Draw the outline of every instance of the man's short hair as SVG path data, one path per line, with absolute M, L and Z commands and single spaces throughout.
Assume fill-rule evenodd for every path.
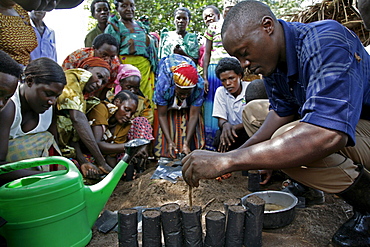
M 0 50 L 0 72 L 11 75 L 15 77 L 19 78 L 23 71 L 22 67 L 4 51 Z
M 113 45 L 114 46 L 119 50 L 119 45 L 117 39 L 113 36 L 111 34 L 103 33 L 104 34 L 100 34 L 95 37 L 92 43 L 92 45 L 95 49 L 99 49 L 103 44 Z
M 225 19 L 222 27 L 221 34 L 223 36 L 229 26 L 229 25 L 237 23 L 243 26 L 247 25 L 251 26 L 256 25 L 256 26 L 260 24 L 260 22 L 264 16 L 270 16 L 275 22 L 277 19 L 271 10 L 269 6 L 261 2 L 253 0 L 246 0 L 240 2 L 233 7 L 227 15 Z

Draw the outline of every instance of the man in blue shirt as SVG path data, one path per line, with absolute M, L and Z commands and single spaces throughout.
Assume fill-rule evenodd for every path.
M 43 22 L 43 18 L 45 17 L 46 11 L 36 11 L 34 10 L 30 12 L 31 23 L 33 27 L 37 37 L 38 45 L 31 53 L 31 61 L 41 57 L 47 57 L 57 62 L 57 56 L 55 40 L 55 32 L 51 29 Z
M 354 215 L 333 235 L 333 241 L 336 245 L 347 246 L 370 246 L 370 168 L 370 57 L 355 34 L 337 22 L 329 20 L 306 24 L 285 22 L 276 18 L 267 5 L 257 1 L 247 0 L 239 3 L 231 10 L 224 22 L 222 30 L 223 45 L 230 55 L 237 57 L 242 65 L 254 73 L 264 75 L 270 108 L 261 126 L 254 126 L 256 133 L 239 149 L 224 154 L 204 151 L 195 151 L 183 159 L 183 175 L 186 182 L 192 186 L 199 186 L 199 179 L 216 177 L 228 172 L 240 170 L 271 169 L 281 169 L 293 179 L 307 186 L 327 192 L 337 194 L 353 207 Z M 243 120 L 247 132 L 252 130 L 253 121 Z

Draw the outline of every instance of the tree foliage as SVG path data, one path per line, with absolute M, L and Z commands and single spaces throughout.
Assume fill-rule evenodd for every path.
M 221 13 L 223 8 L 222 4 L 222 0 L 217 1 L 203 0 L 177 0 L 173 1 L 165 0 L 135 0 L 136 8 L 135 16 L 138 18 L 143 15 L 149 16 L 150 24 L 150 30 L 153 31 L 159 32 L 165 27 L 171 30 L 175 30 L 174 19 L 173 13 L 176 8 L 181 6 L 187 8 L 191 11 L 192 15 L 188 28 L 189 32 L 197 32 L 201 34 L 204 32 L 205 26 L 202 17 L 202 12 L 205 6 L 210 5 L 214 5 L 219 8 Z M 264 2 L 270 6 L 272 10 L 278 18 L 283 18 L 295 13 L 299 12 L 301 3 L 304 0 L 264 0 Z M 89 9 L 92 0 L 86 1 L 85 8 Z M 112 12 L 115 13 L 115 9 L 113 4 L 113 0 L 109 0 L 112 4 Z M 95 26 L 93 17 L 91 27 Z

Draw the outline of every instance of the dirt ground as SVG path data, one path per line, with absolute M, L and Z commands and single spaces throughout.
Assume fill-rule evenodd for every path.
M 351 207 L 342 200 L 330 194 L 325 194 L 326 203 L 322 205 L 316 205 L 305 208 L 295 208 L 295 218 L 291 224 L 279 229 L 267 230 L 263 230 L 262 237 L 263 246 L 285 247 L 289 246 L 296 247 L 331 246 L 331 237 L 342 223 L 351 215 Z M 188 187 L 184 181 L 180 180 L 175 184 L 163 179 L 150 179 L 155 169 L 154 164 L 149 168 L 136 179 L 128 182 L 120 181 L 110 198 L 104 209 L 112 211 L 139 206 L 149 207 L 147 208 L 159 207 L 165 204 L 174 202 L 182 206 L 188 205 Z M 242 172 L 234 172 L 230 178 L 221 181 L 213 180 L 202 180 L 199 187 L 193 189 L 193 205 L 197 205 L 202 207 L 202 221 L 204 226 L 205 219 L 204 217 L 209 210 L 224 211 L 223 203 L 229 199 L 235 199 L 240 198 L 250 193 L 247 189 L 248 177 L 242 176 Z M 93 238 L 87 247 L 113 247 L 118 246 L 118 239 L 117 232 L 113 231 L 106 234 L 99 232 L 94 226 L 93 231 Z M 269 184 L 261 188 L 263 190 L 280 190 L 283 177 L 277 174 Z

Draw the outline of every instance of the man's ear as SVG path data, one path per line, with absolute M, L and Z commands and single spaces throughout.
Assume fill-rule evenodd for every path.
M 264 16 L 262 19 L 262 25 L 265 31 L 270 35 L 274 32 L 274 24 L 275 24 L 273 19 L 269 16 Z

